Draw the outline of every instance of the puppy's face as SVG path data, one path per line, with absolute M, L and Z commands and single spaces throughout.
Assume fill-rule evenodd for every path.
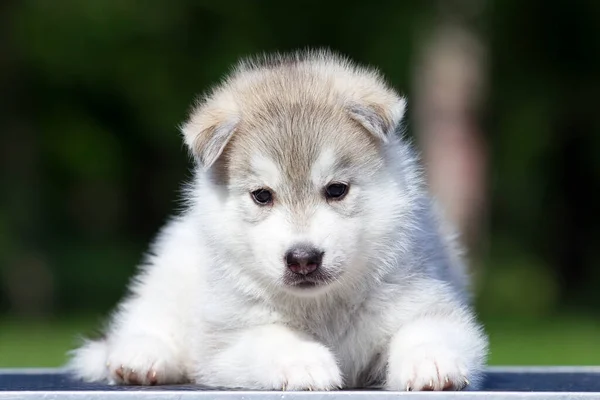
M 284 59 L 278 63 L 261 66 L 240 67 L 234 76 L 195 109 L 183 130 L 186 142 L 210 179 L 211 192 L 218 193 L 209 207 L 214 218 L 209 217 L 208 235 L 226 260 L 230 273 L 242 274 L 266 288 L 302 295 L 315 295 L 340 286 L 350 289 L 368 275 L 375 276 L 366 266 L 377 264 L 382 249 L 389 250 L 401 207 L 402 193 L 390 168 L 387 150 L 397 141 L 391 138 L 404 112 L 404 101 L 384 85 L 374 73 L 354 68 L 330 55 L 317 54 L 311 59 L 300 61 L 296 58 Z
M 380 201 L 393 187 L 388 178 L 378 141 L 347 115 L 338 110 L 304 105 L 292 107 L 277 107 L 259 120 L 240 124 L 224 155 L 219 175 L 226 187 L 227 197 L 224 212 L 228 214 L 228 234 L 237 240 L 229 251 L 238 253 L 240 266 L 265 283 L 299 294 L 310 294 L 327 289 L 332 283 L 357 280 L 370 254 L 373 231 L 369 231 L 374 220 L 381 220 L 386 208 Z

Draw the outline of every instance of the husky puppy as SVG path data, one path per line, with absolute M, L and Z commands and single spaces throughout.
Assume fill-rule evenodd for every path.
M 377 386 L 390 390 L 457 390 L 476 387 L 481 378 L 487 352 L 487 340 L 470 307 L 460 254 L 427 193 L 415 154 L 399 133 L 406 103 L 374 70 L 358 66 L 330 51 L 307 51 L 286 55 L 272 55 L 241 62 L 224 82 L 197 103 L 182 129 L 184 141 L 195 158 L 196 171 L 186 196 L 188 208 L 163 228 L 125 298 L 113 316 L 102 339 L 87 341 L 72 353 L 70 366 L 75 375 L 87 381 L 146 385 L 190 382 L 218 387 L 272 390 L 324 390 Z

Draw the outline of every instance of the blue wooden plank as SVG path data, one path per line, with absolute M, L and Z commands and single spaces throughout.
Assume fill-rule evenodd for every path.
M 578 392 L 598 393 L 600 399 L 600 368 L 535 368 L 531 369 L 523 368 L 497 368 L 489 370 L 480 391 L 495 392 Z M 0 391 L 42 391 L 46 392 L 59 391 L 91 392 L 98 391 L 135 391 L 142 392 L 165 391 L 181 392 L 198 391 L 208 391 L 214 394 L 217 389 L 205 387 L 200 385 L 172 385 L 153 387 L 127 386 L 114 386 L 85 383 L 72 378 L 62 370 L 0 370 Z

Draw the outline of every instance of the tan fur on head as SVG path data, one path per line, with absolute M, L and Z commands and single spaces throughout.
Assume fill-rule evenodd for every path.
M 377 71 L 353 65 L 349 60 L 326 50 L 300 52 L 284 55 L 271 55 L 243 61 L 224 82 L 198 103 L 193 110 L 188 121 L 182 128 L 186 144 L 202 166 L 207 170 L 218 159 L 241 123 L 266 117 L 271 109 L 284 105 L 316 104 L 345 114 L 377 138 L 386 143 L 388 136 L 394 133 L 404 114 L 406 101 L 386 84 Z

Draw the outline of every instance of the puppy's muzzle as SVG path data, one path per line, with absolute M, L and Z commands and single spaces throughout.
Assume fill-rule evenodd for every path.
M 289 270 L 295 274 L 305 276 L 315 272 L 321 267 L 324 252 L 316 248 L 309 245 L 301 244 L 293 247 L 285 254 L 285 261 Z

